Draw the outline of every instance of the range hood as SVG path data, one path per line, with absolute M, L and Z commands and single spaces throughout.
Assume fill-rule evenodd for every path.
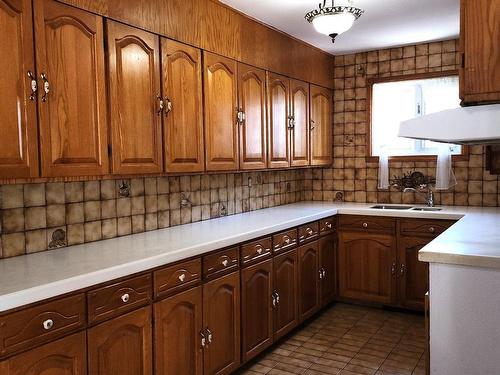
M 500 144 L 500 104 L 493 105 L 484 105 L 447 110 L 401 122 L 398 134 L 398 136 L 409 138 L 434 141 L 444 143 L 471 145 L 490 144 Z

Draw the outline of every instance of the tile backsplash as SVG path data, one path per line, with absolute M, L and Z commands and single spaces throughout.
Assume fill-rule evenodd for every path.
M 303 194 L 302 181 L 311 174 L 311 170 L 270 171 L 172 177 L 157 177 L 77 182 L 64 182 L 6 185 L 0 186 L 1 198 L 1 235 L 0 258 L 9 257 L 137 233 L 238 213 L 300 201 Z

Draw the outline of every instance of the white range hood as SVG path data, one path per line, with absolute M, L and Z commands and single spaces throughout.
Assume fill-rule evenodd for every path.
M 443 111 L 402 122 L 399 129 L 398 136 L 409 138 L 435 141 L 437 142 L 457 144 L 500 144 L 500 104 L 486 105 L 466 107 Z

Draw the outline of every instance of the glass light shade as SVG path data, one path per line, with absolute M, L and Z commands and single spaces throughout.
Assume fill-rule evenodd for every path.
M 316 31 L 325 35 L 340 34 L 345 32 L 351 28 L 356 18 L 354 14 L 347 12 L 340 12 L 342 13 L 327 14 L 315 17 L 312 21 L 312 23 Z

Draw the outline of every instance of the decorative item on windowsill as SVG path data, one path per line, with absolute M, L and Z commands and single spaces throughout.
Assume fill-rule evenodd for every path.
M 310 24 L 311 22 L 317 32 L 330 36 L 332 39 L 332 43 L 334 43 L 335 39 L 338 35 L 347 31 L 353 26 L 354 21 L 358 19 L 364 12 L 364 11 L 351 5 L 353 0 L 348 0 L 350 6 L 343 6 L 335 5 L 335 0 L 331 0 L 331 6 L 327 6 L 326 0 L 324 0 L 322 4 L 319 4 L 319 8 L 306 13 L 305 18 Z
M 395 176 L 390 182 L 391 187 L 395 188 L 395 189 L 404 193 L 411 192 L 422 194 L 425 194 L 426 198 L 426 202 L 429 207 L 434 207 L 434 193 L 432 187 L 436 182 L 435 178 L 428 176 L 424 176 L 424 174 L 420 172 L 416 171 L 404 173 L 402 177 Z

